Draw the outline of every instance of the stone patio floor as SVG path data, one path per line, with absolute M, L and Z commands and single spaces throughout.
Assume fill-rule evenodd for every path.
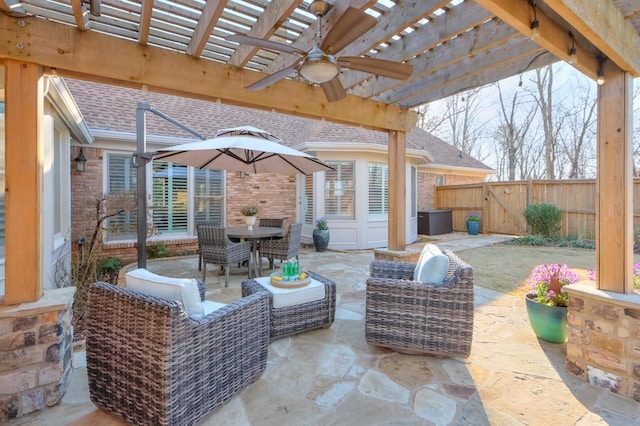
M 444 358 L 416 355 L 406 355 L 368 345 L 364 337 L 364 300 L 365 284 L 373 251 L 329 252 L 318 253 L 310 249 L 302 249 L 299 262 L 306 269 L 318 272 L 336 281 L 338 290 L 336 320 L 330 329 L 313 331 L 277 340 L 270 345 L 267 369 L 261 378 L 204 420 L 203 425 L 502 425 L 627 425 L 640 423 L 640 404 L 575 379 L 564 370 L 566 346 L 539 341 L 530 329 L 523 300 L 483 288 L 481 282 L 476 283 L 474 338 L 469 359 Z M 84 351 L 74 353 L 74 375 L 61 405 L 15 420 L 10 424 L 29 425 L 117 425 L 126 424 L 117 417 L 97 409 L 89 400 Z M 228 302 L 240 297 L 240 281 L 246 277 L 246 269 L 232 269 L 229 287 L 224 289 L 224 275 L 219 276 L 215 267 L 210 267 L 207 276 L 207 299 Z M 147 269 L 169 276 L 198 277 L 197 256 L 149 261 Z M 501 241 L 502 237 L 479 236 L 461 239 L 440 241 L 438 245 L 455 251 Z

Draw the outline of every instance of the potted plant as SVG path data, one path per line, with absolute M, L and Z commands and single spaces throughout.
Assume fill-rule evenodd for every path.
M 314 247 L 318 252 L 322 252 L 326 250 L 328 246 L 330 237 L 329 231 L 328 224 L 325 218 L 319 218 L 316 222 L 316 227 L 313 231 L 313 237 Z
M 254 225 L 256 221 L 256 216 L 259 211 L 259 208 L 255 205 L 250 205 L 242 207 L 241 212 L 245 219 L 245 223 L 247 224 L 249 230 L 252 230 Z
M 476 235 L 479 233 L 480 223 L 481 218 L 480 213 L 476 211 L 472 211 L 472 212 L 468 214 L 466 222 L 467 230 L 470 235 Z
M 553 264 L 540 264 L 534 268 L 531 275 L 530 284 L 532 292 L 526 295 L 526 306 L 529 320 L 536 336 L 543 340 L 554 343 L 562 343 L 566 341 L 567 335 L 567 316 L 568 294 L 564 291 L 563 287 L 577 282 L 580 278 L 579 274 L 569 269 L 567 265 Z

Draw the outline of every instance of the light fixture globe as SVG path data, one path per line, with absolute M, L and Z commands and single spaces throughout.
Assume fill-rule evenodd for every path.
M 340 71 L 340 67 L 334 57 L 326 54 L 317 46 L 314 46 L 308 54 L 299 69 L 299 74 L 308 81 L 318 84 L 326 83 L 336 77 Z

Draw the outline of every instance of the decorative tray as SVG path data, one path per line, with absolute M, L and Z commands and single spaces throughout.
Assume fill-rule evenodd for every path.
M 286 281 L 282 280 L 282 271 L 275 271 L 270 274 L 270 284 L 275 287 L 287 289 L 291 289 L 305 287 L 311 283 L 311 277 L 305 271 L 301 272 L 307 274 L 306 278 L 300 280 L 296 280 Z M 281 278 L 279 279 L 275 277 Z

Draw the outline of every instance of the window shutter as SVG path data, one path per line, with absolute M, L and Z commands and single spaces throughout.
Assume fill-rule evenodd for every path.
M 384 164 L 377 164 L 371 163 L 369 166 L 369 214 L 373 215 L 388 214 L 388 166 Z
M 330 170 L 325 172 L 325 215 L 327 218 L 340 219 L 353 219 L 355 216 L 355 201 L 354 162 L 348 162 L 326 162 L 336 170 Z
M 171 163 L 160 161 L 153 161 L 153 226 L 157 231 L 170 233 L 177 232 L 186 232 L 188 216 L 187 211 L 188 203 L 187 180 L 187 166 L 177 165 Z
M 209 221 L 218 222 L 221 226 L 223 222 L 223 171 L 195 169 L 194 207 L 195 221 L 196 226 L 199 222 Z
M 313 212 L 314 208 L 313 185 L 313 175 L 303 175 L 304 183 L 304 187 L 303 210 L 304 224 L 313 224 L 314 222 Z
M 115 195 L 119 193 L 135 191 L 137 181 L 136 168 L 132 165 L 132 155 L 114 154 L 107 154 L 107 193 L 110 195 Z M 136 209 L 125 213 L 121 213 L 107 220 L 107 240 L 119 240 L 135 238 L 136 232 Z

